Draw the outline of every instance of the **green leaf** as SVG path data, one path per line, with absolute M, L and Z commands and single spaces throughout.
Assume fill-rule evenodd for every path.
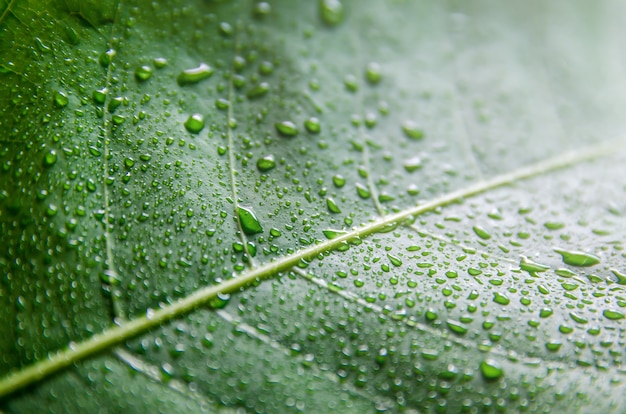
M 175 2 L 0 0 L 0 410 L 10 412 L 56 411 L 63 412 L 214 412 L 537 411 L 623 411 L 625 225 L 626 202 L 624 116 L 626 85 L 623 72 L 624 6 L 618 2 L 534 1 L 517 4 L 486 1 L 191 1 Z

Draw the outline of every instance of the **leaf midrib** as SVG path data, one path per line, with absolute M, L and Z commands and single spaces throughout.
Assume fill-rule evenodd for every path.
M 109 349 L 129 339 L 158 326 L 171 319 L 191 312 L 220 294 L 226 294 L 238 291 L 255 282 L 270 278 L 322 253 L 333 250 L 351 239 L 360 238 L 379 232 L 389 226 L 397 224 L 410 217 L 419 215 L 482 193 L 526 179 L 562 169 L 611 154 L 617 150 L 626 147 L 626 138 L 611 141 L 584 148 L 542 161 L 490 179 L 476 183 L 391 215 L 386 216 L 354 229 L 334 239 L 326 240 L 269 263 L 243 273 L 219 284 L 202 288 L 172 304 L 156 310 L 148 309 L 146 315 L 105 330 L 80 343 L 70 343 L 67 349 L 57 351 L 46 359 L 33 364 L 0 380 L 0 398 L 36 382 L 74 363 Z

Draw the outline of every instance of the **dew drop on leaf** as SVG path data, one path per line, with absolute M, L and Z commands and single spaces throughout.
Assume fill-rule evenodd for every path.
M 418 126 L 416 122 L 412 121 L 405 121 L 402 125 L 402 130 L 406 137 L 414 140 L 418 140 L 424 138 L 424 133 L 422 129 Z
M 251 208 L 241 206 L 237 206 L 237 211 L 239 219 L 243 232 L 248 235 L 252 235 L 262 233 L 263 229 L 256 215 Z
M 625 317 L 624 313 L 618 311 L 608 310 L 608 309 L 603 311 L 603 316 L 608 319 L 611 320 L 617 320 L 624 319 Z
M 65 93 L 61 91 L 57 91 L 54 95 L 54 102 L 57 107 L 62 108 L 66 107 L 68 105 L 69 101 L 68 97 L 67 97 L 66 93 Z
M 261 82 L 253 88 L 248 91 L 246 95 L 248 99 L 254 99 L 259 98 L 265 95 L 269 92 L 270 88 L 270 87 L 269 83 L 265 82 Z
M 256 165 L 259 171 L 264 172 L 270 171 L 271 170 L 276 167 L 276 163 L 273 156 L 272 155 L 268 155 L 258 159 Z
M 154 65 L 157 69 L 161 69 L 167 66 L 168 62 L 167 59 L 166 59 L 162 57 L 158 57 L 153 59 L 153 63 Z
M 600 258 L 594 255 L 587 253 L 579 251 L 569 251 L 561 249 L 554 249 L 554 251 L 561 255 L 564 263 L 573 266 L 582 267 L 586 267 L 595 265 L 600 263 Z
M 319 133 L 321 130 L 320 122 L 318 118 L 314 117 L 311 117 L 304 122 L 304 125 L 307 131 L 311 133 Z
M 501 378 L 504 374 L 503 368 L 499 362 L 490 358 L 488 358 L 480 363 L 480 370 L 483 377 L 488 381 L 493 381 Z
M 135 77 L 137 81 L 142 82 L 147 81 L 152 75 L 152 69 L 148 66 L 143 65 L 137 68 L 134 73 Z
M 204 128 L 205 124 L 204 117 L 200 114 L 193 114 L 188 117 L 184 124 L 185 128 L 190 132 L 194 134 L 197 134 Z
M 48 151 L 44 156 L 43 162 L 44 166 L 49 167 L 53 166 L 57 161 L 57 154 L 56 150 L 52 149 L 53 150 Z
M 376 84 L 380 82 L 382 78 L 381 69 L 380 65 L 376 62 L 371 62 L 366 65 L 365 76 L 367 81 L 371 84 Z
M 210 66 L 205 63 L 201 63 L 198 67 L 185 70 L 178 75 L 177 80 L 178 84 L 181 85 L 194 84 L 208 78 L 213 74 L 213 70 Z
M 288 137 L 295 137 L 298 133 L 298 129 L 296 125 L 292 122 L 290 121 L 283 121 L 275 124 L 275 127 L 278 132 L 282 135 Z
M 330 26 L 334 26 L 342 22 L 344 15 L 344 9 L 342 4 L 340 0 L 320 0 L 319 5 L 320 17 L 324 23 Z

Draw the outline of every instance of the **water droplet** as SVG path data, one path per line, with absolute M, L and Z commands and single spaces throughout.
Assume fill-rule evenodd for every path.
M 335 202 L 332 198 L 327 198 L 326 201 L 327 206 L 329 211 L 336 214 L 341 213 L 341 211 Z
M 49 167 L 53 165 L 57 162 L 57 155 L 56 150 L 52 149 L 44 155 L 44 159 L 43 160 L 44 166 Z
M 269 92 L 270 88 L 270 84 L 266 82 L 262 82 L 247 92 L 246 96 L 250 99 L 254 99 L 259 98 L 265 95 Z
M 314 117 L 311 117 L 304 122 L 304 125 L 307 131 L 311 133 L 319 133 L 321 130 L 320 122 L 318 118 Z
M 162 57 L 158 57 L 153 59 L 153 63 L 154 65 L 157 69 L 161 69 L 168 65 L 168 60 Z
M 106 100 L 106 96 L 108 92 L 107 88 L 101 88 L 103 89 L 96 90 L 92 93 L 92 97 L 95 104 L 99 106 L 104 105 L 104 104 Z
M 281 135 L 289 137 L 293 137 L 297 135 L 298 133 L 298 129 L 296 125 L 292 122 L 290 121 L 282 121 L 284 122 L 279 122 L 274 125 L 276 129 Z
M 409 159 L 404 162 L 404 168 L 407 172 L 411 173 L 421 168 L 422 166 L 422 161 L 420 157 L 414 157 Z
M 346 179 L 341 175 L 337 174 L 338 175 L 333 176 L 332 181 L 333 179 L 333 184 L 338 188 L 342 188 L 345 184 L 346 183 Z
M 216 108 L 220 110 L 226 110 L 229 108 L 230 104 L 230 102 L 226 99 L 222 98 L 218 98 L 217 100 L 216 98 L 215 104 Z
M 321 18 L 324 23 L 328 25 L 333 26 L 339 24 L 343 19 L 344 15 L 344 11 L 342 3 L 338 0 L 319 0 L 319 9 Z
M 406 137 L 416 140 L 422 139 L 424 137 L 424 133 L 422 129 L 418 127 L 417 123 L 413 121 L 405 121 L 402 125 L 402 129 Z
M 108 49 L 108 50 L 104 52 L 100 55 L 99 60 L 100 65 L 104 67 L 108 67 L 112 61 L 116 54 L 116 51 L 113 49 Z
M 254 15 L 258 17 L 262 17 L 270 14 L 271 12 L 271 5 L 267 2 L 259 2 L 255 5 L 254 10 Z
M 624 313 L 618 311 L 608 310 L 608 309 L 603 311 L 603 316 L 610 320 L 617 320 L 624 319 L 625 317 Z
M 493 359 L 489 358 L 481 362 L 480 367 L 480 371 L 484 378 L 488 381 L 493 381 L 498 379 L 502 377 L 504 373 L 503 369 L 500 363 Z
M 104 270 L 100 275 L 100 278 L 103 283 L 110 285 L 119 285 L 121 281 L 120 277 L 118 276 L 116 272 L 110 269 L 106 269 L 108 270 Z
M 358 81 L 355 75 L 350 74 L 345 76 L 344 81 L 345 88 L 352 92 L 356 92 L 358 89 Z
M 510 303 L 510 299 L 505 295 L 498 292 L 494 292 L 493 302 L 503 305 L 507 305 Z
M 620 272 L 616 269 L 610 269 L 610 270 L 613 274 L 615 277 L 615 282 L 621 285 L 626 285 L 626 275 Z
M 250 235 L 258 234 L 263 232 L 263 229 L 257 217 L 253 211 L 249 208 L 238 206 L 237 211 L 240 223 L 243 230 L 245 234 Z
M 57 107 L 62 108 L 66 107 L 69 103 L 69 99 L 65 93 L 61 91 L 57 91 L 54 95 L 54 102 Z
M 477 236 L 484 240 L 487 240 L 491 238 L 491 236 L 485 229 L 480 226 L 475 226 L 474 225 L 473 230 Z
M 365 186 L 359 183 L 356 184 L 357 193 L 361 199 L 366 199 L 370 198 L 371 194 L 368 188 Z
M 547 229 L 552 230 L 557 230 L 561 229 L 565 227 L 565 225 L 564 223 L 556 222 L 547 222 L 543 224 Z
M 177 80 L 178 84 L 182 86 L 183 85 L 198 83 L 199 82 L 210 77 L 213 73 L 213 69 L 205 63 L 201 63 L 198 67 L 185 70 L 178 75 Z
M 135 70 L 134 74 L 137 81 L 142 82 L 147 81 L 152 75 L 152 69 L 148 66 L 141 66 Z
M 387 254 L 387 256 L 390 261 L 394 266 L 398 267 L 402 266 L 403 262 L 402 263 L 401 259 L 396 256 L 389 254 Z
M 231 25 L 229 23 L 225 22 L 221 22 L 219 25 L 219 30 L 222 35 L 227 36 L 227 37 L 232 35 L 233 33 L 233 29 Z
M 267 61 L 264 61 L 259 64 L 259 73 L 264 76 L 268 76 L 272 74 L 274 70 L 274 66 L 271 62 Z
M 561 347 L 562 346 L 562 342 L 558 340 L 551 340 L 547 342 L 546 341 L 545 346 L 548 351 L 554 352 L 558 351 Z
M 550 269 L 550 267 L 533 261 L 522 255 L 520 262 L 520 267 L 521 269 L 530 273 L 535 273 L 544 272 Z
M 184 125 L 187 130 L 192 133 L 197 134 L 204 128 L 205 124 L 204 117 L 200 114 L 194 114 L 189 116 L 187 120 L 185 121 Z
M 323 230 L 323 233 L 326 238 L 330 240 L 346 234 L 347 234 L 347 232 L 342 230 L 326 229 L 328 230 Z
M 554 251 L 558 253 L 562 256 L 563 262 L 569 265 L 574 266 L 583 267 L 592 266 L 600 263 L 600 258 L 594 255 L 588 253 L 577 251 L 568 251 L 560 249 L 554 249 Z
M 258 159 L 257 164 L 256 164 L 258 169 L 262 172 L 266 172 L 275 168 L 276 164 L 276 163 L 273 156 L 269 155 Z
M 454 332 L 461 335 L 467 333 L 468 330 L 466 326 L 457 321 L 451 320 L 447 320 L 446 324 L 447 324 L 448 328 Z
M 366 80 L 371 84 L 376 84 L 380 82 L 382 78 L 381 69 L 380 65 L 375 62 L 371 62 L 367 64 L 365 74 Z

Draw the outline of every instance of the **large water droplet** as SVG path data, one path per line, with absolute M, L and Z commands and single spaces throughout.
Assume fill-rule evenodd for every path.
M 493 381 L 498 379 L 502 377 L 504 373 L 503 369 L 500 363 L 493 359 L 489 358 L 483 361 L 482 361 L 480 365 L 480 369 L 481 373 L 485 379 L 489 381 Z
M 283 121 L 275 124 L 276 129 L 281 135 L 289 137 L 293 137 L 297 135 L 298 133 L 298 129 L 296 125 L 292 122 L 290 121 Z
M 134 74 L 137 81 L 142 82 L 147 81 L 152 75 L 152 69 L 148 66 L 141 66 L 135 70 Z
M 322 21 L 328 25 L 333 26 L 339 24 L 343 20 L 344 14 L 344 10 L 341 1 L 337 0 L 319 0 L 319 8 L 320 14 Z
M 57 91 L 54 95 L 54 102 L 57 107 L 62 108 L 67 106 L 69 102 L 69 100 L 67 96 L 64 92 L 61 91 Z
M 402 129 L 406 137 L 416 140 L 422 139 L 424 137 L 424 133 L 422 129 L 418 126 L 416 122 L 412 121 L 405 121 L 402 125 Z
M 182 85 L 198 83 L 202 80 L 209 78 L 213 73 L 213 69 L 205 63 L 201 63 L 198 67 L 185 70 L 178 75 L 177 80 L 178 84 L 182 86 Z
M 579 251 L 568 251 L 560 249 L 554 249 L 554 251 L 558 253 L 562 256 L 563 262 L 569 265 L 574 266 L 583 267 L 592 266 L 600 263 L 600 258 L 594 255 L 587 253 Z
M 189 116 L 184 125 L 187 130 L 192 133 L 197 134 L 204 128 L 205 124 L 204 117 L 200 114 L 194 114 Z
M 266 172 L 276 167 L 276 163 L 273 156 L 269 155 L 258 159 L 257 164 L 256 164 L 258 169 L 262 172 Z
M 243 230 L 245 234 L 250 235 L 258 234 L 263 232 L 263 229 L 256 215 L 252 209 L 240 206 L 238 206 L 237 211 L 240 223 Z

